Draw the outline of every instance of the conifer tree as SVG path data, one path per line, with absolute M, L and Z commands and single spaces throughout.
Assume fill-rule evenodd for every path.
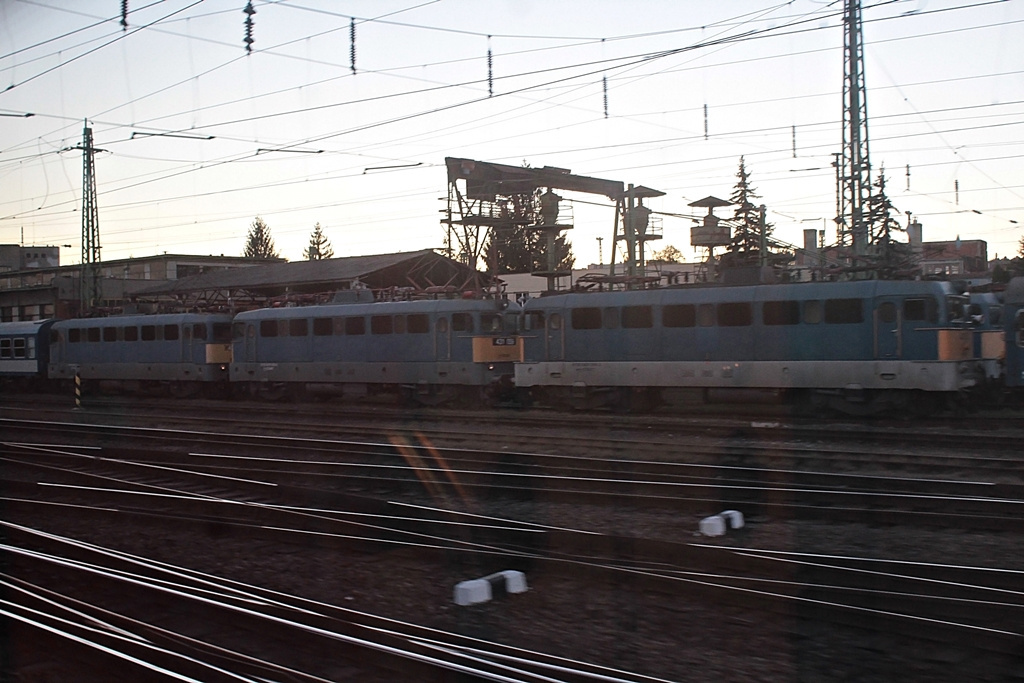
M 329 240 L 323 232 L 320 224 L 317 221 L 311 234 L 308 248 L 304 250 L 303 257 L 308 260 L 316 260 L 333 258 L 334 252 Z
M 750 183 L 750 175 L 745 165 L 745 159 L 741 155 L 737 175 L 737 181 L 729 201 L 736 205 L 733 218 L 733 237 L 728 249 L 733 255 L 737 265 L 755 263 L 759 260 L 761 240 L 760 209 L 753 201 L 761 198 Z M 772 232 L 774 225 L 766 223 L 764 227 L 766 244 Z
M 266 259 L 274 259 L 279 257 L 270 233 L 270 228 L 261 217 L 257 216 L 251 226 L 248 234 L 243 256 L 247 258 Z

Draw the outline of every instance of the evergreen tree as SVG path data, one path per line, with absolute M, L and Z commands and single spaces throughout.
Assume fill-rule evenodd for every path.
M 486 266 L 497 274 L 522 273 L 547 270 L 547 243 L 543 232 L 529 227 L 540 223 L 539 202 L 540 190 L 533 194 L 513 195 L 502 199 L 501 214 L 508 219 L 503 225 L 495 225 L 492 229 L 483 253 Z M 556 270 L 571 270 L 574 260 L 570 244 L 564 234 L 555 236 Z
M 308 260 L 316 260 L 333 258 L 334 252 L 329 241 L 323 232 L 319 222 L 317 222 L 311 235 L 308 248 L 304 250 L 303 257 Z
M 280 258 L 270 233 L 270 228 L 261 217 L 257 216 L 251 226 L 248 234 L 243 256 L 247 258 L 266 259 Z
M 733 235 L 728 250 L 732 255 L 732 259 L 736 265 L 749 265 L 759 263 L 761 239 L 760 210 L 753 200 L 762 198 L 750 184 L 750 175 L 745 165 L 745 158 L 741 156 L 739 162 L 739 168 L 736 176 L 738 180 L 729 201 L 736 205 L 733 218 Z M 766 243 L 772 233 L 773 225 L 766 223 L 764 227 Z
M 667 263 L 685 263 L 685 258 L 682 252 L 672 245 L 666 245 L 663 249 L 653 252 L 651 259 Z

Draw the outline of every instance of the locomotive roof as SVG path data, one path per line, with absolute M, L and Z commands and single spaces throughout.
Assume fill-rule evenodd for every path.
M 198 322 L 230 322 L 232 316 L 227 313 L 169 313 L 167 314 L 139 314 L 123 315 L 99 318 L 86 318 L 63 320 L 56 323 L 59 328 L 76 327 L 100 327 L 113 325 L 150 324 L 176 324 Z

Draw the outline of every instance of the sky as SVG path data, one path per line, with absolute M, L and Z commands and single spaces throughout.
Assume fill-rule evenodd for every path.
M 82 128 L 92 128 L 102 257 L 109 260 L 162 254 L 241 255 L 254 217 L 264 218 L 282 257 L 299 261 L 318 222 L 338 257 L 444 247 L 446 232 L 440 220 L 448 190 L 444 157 L 566 168 L 576 174 L 648 186 L 666 194 L 647 203 L 660 215 L 664 238 L 652 248 L 674 245 L 691 261 L 702 256 L 688 243 L 697 199 L 732 195 L 741 155 L 778 240 L 801 245 L 807 227 L 825 231 L 825 243 L 835 242 L 836 182 L 832 161 L 842 144 L 843 62 L 842 3 L 825 0 L 358 0 L 253 0 L 251 53 L 246 51 L 244 1 L 234 0 L 129 0 L 125 27 L 121 0 L 0 0 L 0 244 L 60 245 L 62 264 L 81 261 Z M 924 225 L 924 240 L 986 240 L 990 258 L 1016 254 L 1024 226 L 1024 0 L 862 0 L 871 164 L 905 226 L 908 211 Z M 572 203 L 571 243 L 578 267 L 611 259 L 614 212 L 608 198 L 562 192 Z

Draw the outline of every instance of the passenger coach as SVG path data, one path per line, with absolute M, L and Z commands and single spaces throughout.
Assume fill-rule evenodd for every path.
M 443 299 L 400 302 L 341 303 L 307 307 L 261 309 L 237 314 L 234 324 L 231 381 L 247 383 L 252 393 L 275 399 L 291 392 L 304 391 L 359 396 L 383 392 L 400 393 L 420 403 L 437 404 L 465 395 L 478 399 L 482 390 L 500 391 L 511 384 L 514 362 L 522 359 L 522 348 L 516 335 L 519 305 L 489 300 Z
M 71 379 L 77 376 L 87 382 L 107 381 L 123 390 L 143 390 L 157 386 L 167 387 L 176 396 L 190 396 L 215 386 L 226 387 L 229 378 L 231 316 L 227 314 L 193 314 L 130 315 L 101 318 L 66 320 L 55 323 L 50 330 L 51 353 L 49 375 L 51 379 Z
M 933 397 L 956 397 L 979 381 L 978 363 L 973 358 L 973 339 L 962 318 L 968 300 L 949 282 L 865 281 L 859 282 L 740 286 L 693 286 L 647 291 L 568 294 L 527 301 L 524 307 L 525 362 L 516 367 L 515 385 L 583 406 L 657 400 L 677 389 L 699 390 L 703 400 L 726 400 L 740 392 L 746 401 L 758 393 L 812 398 L 819 404 L 859 413 L 873 412 L 894 404 L 923 409 L 937 405 Z
M 12 322 L 0 323 L 0 380 L 8 381 L 15 380 L 23 384 L 45 379 L 49 355 L 47 342 L 50 327 L 54 324 L 53 320 Z

